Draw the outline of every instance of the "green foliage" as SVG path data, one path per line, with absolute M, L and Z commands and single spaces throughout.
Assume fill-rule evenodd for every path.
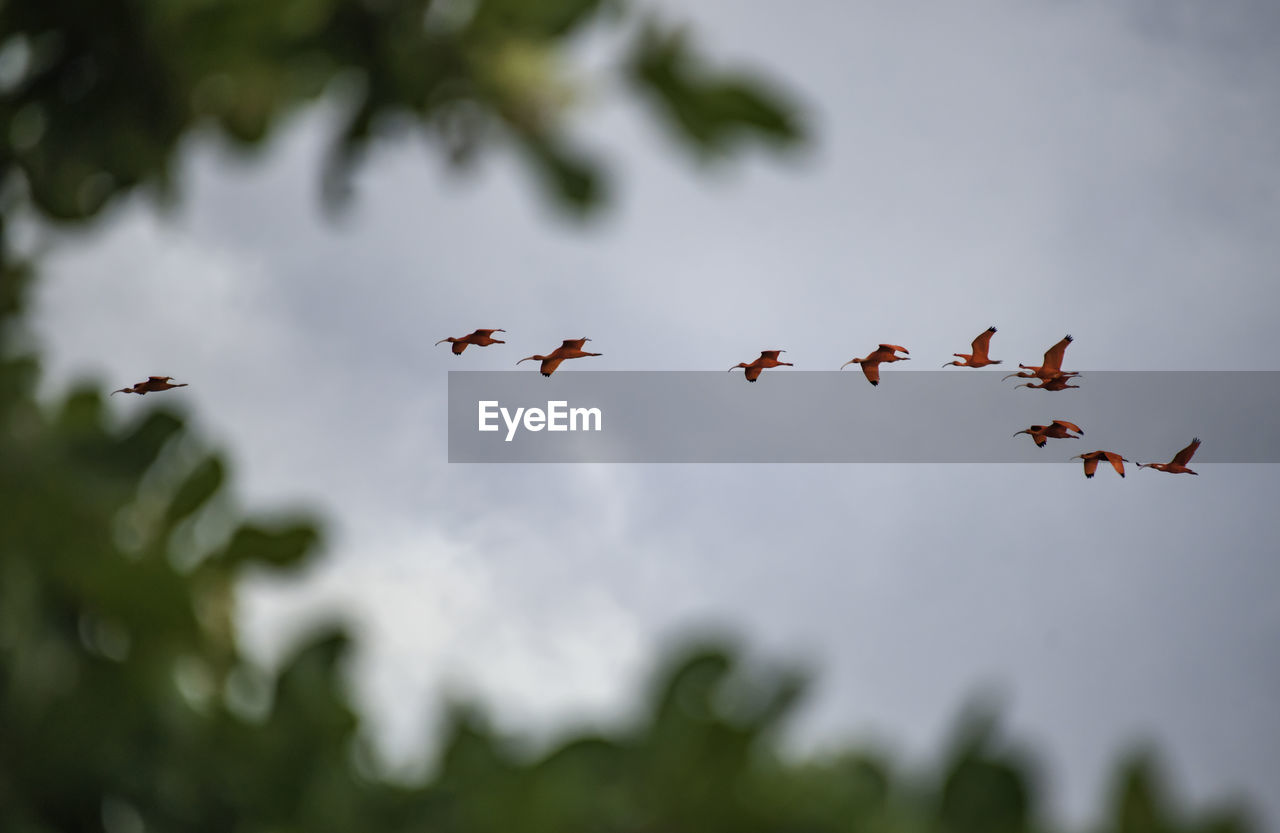
M 664 30 L 652 24 L 645 28 L 637 42 L 630 64 L 632 80 L 655 99 L 677 136 L 691 141 L 698 150 L 709 153 L 725 153 L 738 142 L 753 137 L 781 146 L 797 141 L 803 134 L 796 117 L 784 99 L 761 83 L 744 75 L 714 75 L 703 68 L 698 57 L 691 49 L 686 33 L 681 29 Z
M 623 3 L 594 0 L 174 0 L 7 0 L 0 5 L 0 186 L 23 187 L 42 216 L 63 221 L 92 219 L 112 198 L 145 185 L 166 193 L 175 156 L 185 137 L 206 126 L 245 146 L 263 141 L 289 112 L 335 88 L 348 115 L 335 137 L 325 192 L 332 202 L 344 197 L 348 171 L 383 125 L 413 123 L 457 162 L 496 138 L 519 146 L 557 203 L 576 212 L 594 208 L 604 196 L 603 168 L 565 136 L 578 82 L 562 66 L 573 39 L 592 27 L 629 26 Z M 757 135 L 776 141 L 800 138 L 790 102 L 742 78 L 721 79 L 709 74 L 682 41 L 650 32 L 638 40 L 636 79 L 666 100 L 685 139 L 700 146 L 719 146 L 728 135 Z
M 6 509 L 0 563 L 0 830 L 34 832 L 138 829 L 161 831 L 456 831 L 462 833 L 722 832 L 1037 833 L 1058 829 L 1045 818 L 1030 756 L 1003 740 L 992 711 L 969 713 L 937 767 L 911 774 L 874 751 L 852 748 L 808 760 L 782 753 L 778 738 L 804 687 L 794 673 L 746 670 L 726 647 L 696 646 L 672 658 L 634 724 L 609 731 L 567 737 L 540 753 L 493 730 L 473 705 L 452 710 L 431 777 L 411 785 L 381 777 L 346 690 L 344 660 L 352 645 L 341 629 L 313 633 L 273 675 L 248 663 L 238 650 L 232 626 L 235 583 L 243 570 L 295 568 L 315 552 L 318 534 L 312 524 L 236 520 L 221 495 L 228 477 L 220 456 L 202 450 L 176 414 L 146 405 L 136 416 L 114 425 L 98 392 L 79 388 L 51 411 L 34 403 L 35 363 L 11 358 L 0 363 L 0 500 Z M 1118 770 L 1112 808 L 1096 829 L 1102 833 L 1246 833 L 1244 818 L 1227 810 L 1189 819 L 1168 796 L 1151 757 L 1136 756 Z M 203 547 L 189 530 L 193 523 L 223 525 L 227 532 Z

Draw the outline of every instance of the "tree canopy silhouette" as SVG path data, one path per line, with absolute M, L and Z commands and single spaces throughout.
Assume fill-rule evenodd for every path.
M 66 221 L 92 218 L 113 198 L 143 186 L 160 195 L 174 188 L 173 162 L 186 137 L 207 128 L 247 146 L 260 142 L 292 111 L 328 92 L 346 112 L 332 143 L 325 194 L 340 200 L 348 171 L 378 130 L 408 122 L 455 163 L 469 159 L 486 144 L 506 143 L 520 150 L 560 206 L 579 211 L 595 208 L 603 198 L 604 167 L 571 139 L 572 116 L 589 80 L 571 71 L 570 46 L 598 31 L 630 41 L 629 54 L 596 86 L 629 89 L 646 100 L 688 149 L 700 155 L 726 152 L 745 139 L 781 145 L 801 138 L 800 119 L 791 100 L 744 73 L 712 69 L 683 30 L 640 15 L 623 3 L 591 0 L 228 0 L 209 2 L 161 0 L 9 0 L 0 7 L 0 128 L 5 139 L 0 157 L 0 181 L 9 189 L 20 185 L 43 217 Z

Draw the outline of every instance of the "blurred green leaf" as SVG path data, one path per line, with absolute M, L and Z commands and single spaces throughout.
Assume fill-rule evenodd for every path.
M 143 418 L 117 442 L 106 449 L 105 460 L 112 463 L 122 477 L 139 477 L 154 463 L 164 445 L 183 431 L 183 422 L 176 414 L 165 411 L 151 411 Z
M 584 24 L 605 4 L 607 0 L 478 0 L 471 24 L 473 29 L 488 29 L 522 36 L 544 39 L 563 37 Z
M 743 74 L 713 74 L 704 69 L 690 46 L 687 34 L 679 29 L 664 29 L 652 22 L 639 34 L 629 63 L 632 80 L 658 103 L 660 111 L 680 136 L 689 139 L 700 151 L 723 154 L 737 143 L 752 139 L 779 146 L 799 141 L 805 136 L 793 106 L 781 95 L 768 89 L 764 84 Z
M 947 776 L 943 788 L 940 812 L 942 828 L 957 833 L 1017 833 L 1032 829 L 1028 814 L 1030 806 L 1030 796 L 1024 775 L 1014 768 L 1001 762 L 969 759 L 958 763 Z
M 200 508 L 221 488 L 225 474 L 224 467 L 219 457 L 210 455 L 200 462 L 179 487 L 167 510 L 167 526 L 171 527 Z
M 8 0 L 0 6 L 0 46 L 25 55 L 0 95 L 0 185 L 22 184 L 27 200 L 46 220 L 83 221 L 96 217 L 113 199 L 145 186 L 150 196 L 168 197 L 177 186 L 170 173 L 186 138 L 212 127 L 242 146 L 260 145 L 290 113 L 326 94 L 348 110 L 348 119 L 334 134 L 323 190 L 331 208 L 347 196 L 350 169 L 384 126 L 416 122 L 450 160 L 470 158 L 480 146 L 506 139 L 525 149 L 533 171 L 558 206 L 579 214 L 602 205 L 601 170 L 563 140 L 584 76 L 569 69 L 574 40 L 594 24 L 619 29 L 631 25 L 622 0 L 477 0 L 474 4 L 441 0 L 117 0 Z M 682 138 L 703 150 L 726 150 L 732 138 L 751 135 L 780 145 L 802 137 L 788 99 L 745 75 L 711 75 L 681 38 L 649 30 L 640 40 L 632 75 L 663 101 Z
M 1147 753 L 1139 751 L 1133 754 L 1122 764 L 1117 774 L 1116 789 L 1116 814 L 1114 830 L 1118 833 L 1175 833 L 1182 827 L 1166 816 L 1169 810 L 1167 802 L 1163 800 L 1160 778 L 1152 758 Z
M 941 778 L 941 789 L 938 801 L 939 822 L 943 829 L 963 833 L 1019 833 L 1035 829 L 1038 822 L 1030 814 L 1035 803 L 1032 766 L 1002 740 L 997 709 L 994 702 L 979 699 L 970 704 L 960 716 Z
M 305 559 L 318 541 L 318 532 L 309 524 L 296 524 L 273 531 L 257 525 L 245 525 L 236 530 L 219 559 L 224 566 L 235 569 L 246 563 L 256 563 L 279 568 L 295 566 Z

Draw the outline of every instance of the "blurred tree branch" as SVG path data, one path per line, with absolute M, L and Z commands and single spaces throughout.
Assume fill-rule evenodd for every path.
M 449 159 L 463 161 L 499 138 L 520 146 L 556 204 L 579 213 L 598 208 L 604 196 L 604 169 L 566 137 L 575 81 L 561 68 L 574 41 L 591 29 L 633 31 L 633 61 L 623 70 L 641 90 L 663 103 L 676 134 L 692 149 L 721 151 L 729 134 L 777 143 L 797 142 L 803 136 L 793 101 L 758 82 L 716 75 L 675 30 L 634 25 L 635 14 L 620 0 L 79 0 L 8 0 L 0 6 L 0 137 L 0 188 L 22 188 L 41 217 L 62 222 L 92 219 L 114 198 L 144 186 L 161 193 L 177 187 L 170 174 L 185 137 L 208 125 L 240 144 L 255 145 L 271 134 L 284 115 L 327 92 L 338 79 L 355 92 L 335 142 L 324 193 L 330 201 L 341 201 L 349 169 L 384 122 L 408 117 Z

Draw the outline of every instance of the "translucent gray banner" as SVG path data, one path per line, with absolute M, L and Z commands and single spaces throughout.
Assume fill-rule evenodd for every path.
M 1195 436 L 1204 442 L 1190 463 L 1280 463 L 1280 372 L 1232 371 L 1087 372 L 1070 381 L 1080 388 L 1055 391 L 1015 388 L 1021 380 L 1000 380 L 1007 371 L 907 371 L 885 367 L 879 387 L 872 387 L 856 367 L 842 372 L 766 370 L 757 383 L 746 383 L 742 372 L 704 371 L 561 371 L 548 378 L 532 371 L 449 371 L 449 462 L 458 463 L 968 463 L 1064 462 L 1074 455 L 1102 448 L 1139 462 L 1167 462 Z M 1018 430 L 1066 419 L 1084 430 L 1082 439 L 1049 439 L 1043 449 Z

